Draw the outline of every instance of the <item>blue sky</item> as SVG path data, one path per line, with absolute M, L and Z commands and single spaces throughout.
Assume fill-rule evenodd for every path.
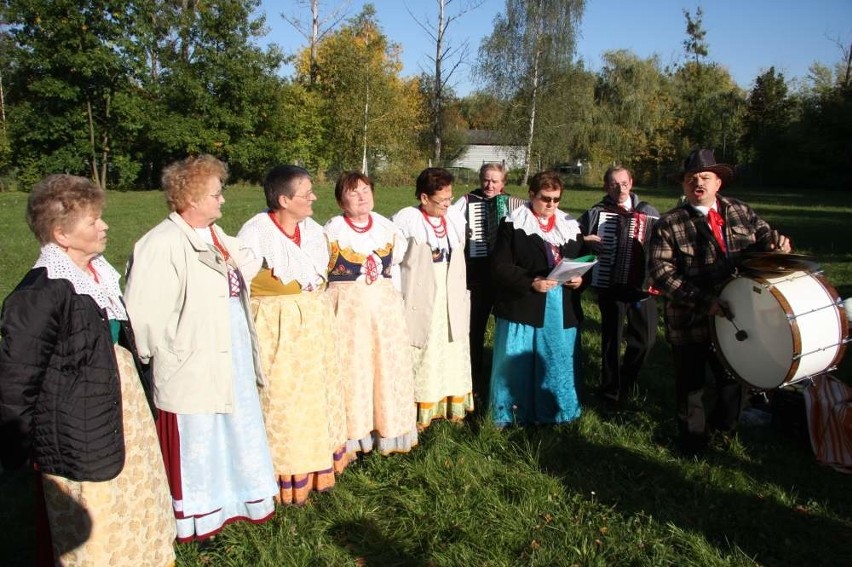
M 840 61 L 842 53 L 835 41 L 849 45 L 852 40 L 852 0 L 708 0 L 701 2 L 682 0 L 587 0 L 577 52 L 589 69 L 596 70 L 601 66 L 601 54 L 608 50 L 627 49 L 642 57 L 658 55 L 663 64 L 679 63 L 684 59 L 685 20 L 682 10 L 687 9 L 693 14 L 700 4 L 704 12 L 703 23 L 710 50 L 709 59 L 727 68 L 737 83 L 744 89 L 749 89 L 758 75 L 773 65 L 789 80 L 806 78 L 809 66 L 816 61 L 831 66 Z M 402 46 L 403 75 L 413 76 L 430 67 L 434 45 L 418 25 L 409 11 L 422 21 L 434 21 L 437 10 L 435 0 L 372 0 L 383 32 L 394 42 Z M 283 0 L 263 0 L 260 10 L 265 11 L 270 32 L 264 40 L 276 43 L 287 53 L 292 53 L 306 46 L 306 40 L 279 16 L 282 12 L 307 20 L 310 14 L 307 1 Z M 452 23 L 448 31 L 449 40 L 454 46 L 468 41 L 471 64 L 475 59 L 481 39 L 491 30 L 494 16 L 504 8 L 505 0 L 485 0 L 482 6 Z M 452 77 L 456 93 L 465 95 L 479 86 L 469 76 L 470 66 L 462 65 Z M 320 15 L 342 4 L 344 0 L 320 0 Z M 366 2 L 362 0 L 350 0 L 347 14 L 354 17 Z M 447 10 L 452 15 L 468 0 L 452 0 Z

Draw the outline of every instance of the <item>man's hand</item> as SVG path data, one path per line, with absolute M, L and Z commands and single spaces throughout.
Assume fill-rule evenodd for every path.
M 599 235 L 589 235 L 583 237 L 583 242 L 588 244 L 590 250 L 597 254 L 601 249 L 601 239 Z
M 724 317 L 728 318 L 731 314 L 729 305 L 725 302 L 719 298 L 714 298 L 711 302 L 707 313 L 711 316 L 715 316 Z
M 783 253 L 787 253 L 791 252 L 792 248 L 792 242 L 787 236 L 779 234 L 778 232 L 773 230 L 772 233 L 773 238 L 770 244 L 770 250 L 778 251 Z

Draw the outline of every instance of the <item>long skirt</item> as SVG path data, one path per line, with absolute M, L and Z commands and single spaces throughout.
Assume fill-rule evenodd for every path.
M 160 410 L 157 426 L 171 486 L 178 541 L 185 542 L 208 537 L 217 533 L 227 524 L 241 520 L 258 523 L 268 520 L 274 513 L 275 478 L 260 406 L 248 324 L 239 298 L 230 298 L 231 317 L 232 369 L 234 381 L 234 408 L 232 413 L 200 414 L 175 414 Z
M 312 490 L 323 491 L 335 486 L 335 473 L 341 473 L 352 457 L 346 453 L 346 424 L 342 367 L 338 360 L 334 342 L 334 315 L 326 293 L 319 291 L 288 295 L 256 296 L 250 301 L 261 350 L 262 364 L 269 385 L 262 390 L 262 402 L 272 456 L 279 486 L 278 497 L 283 504 L 300 504 L 305 502 Z
M 494 422 L 499 425 L 550 424 L 569 422 L 577 418 L 581 413 L 575 382 L 580 379 L 581 365 L 581 344 L 576 327 L 563 329 L 562 288 L 558 286 L 547 292 L 544 324 L 542 329 L 496 317 L 493 364 L 491 379 L 491 409 Z
M 383 454 L 408 451 L 417 444 L 416 407 L 414 400 L 414 382 L 402 296 L 394 287 L 391 281 L 383 278 L 369 285 L 364 282 L 332 283 L 328 292 L 335 310 L 337 338 L 335 343 L 339 353 L 344 380 L 347 430 L 347 451 L 351 453 L 376 449 Z
M 454 421 L 464 420 L 466 413 L 474 410 L 471 375 L 469 335 L 465 332 L 450 342 L 447 289 L 444 285 L 437 285 L 427 344 L 422 348 L 410 347 L 414 363 L 415 397 L 417 404 L 417 422 L 419 427 L 424 428 L 435 418 L 444 418 Z M 433 263 L 436 282 L 447 282 L 447 263 Z
M 165 470 L 162 463 L 154 422 L 130 352 L 117 345 L 115 349 L 121 383 L 124 436 L 126 454 L 124 467 L 116 478 L 101 482 L 80 482 L 49 474 L 42 475 L 45 504 L 55 560 L 58 564 L 70 566 L 167 566 L 175 563 L 174 545 L 175 531 Z

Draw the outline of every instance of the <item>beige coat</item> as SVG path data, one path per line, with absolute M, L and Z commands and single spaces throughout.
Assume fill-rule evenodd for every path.
M 400 265 L 401 269 L 402 291 L 405 303 L 405 314 L 412 346 L 423 348 L 428 340 L 437 285 L 446 285 L 448 300 L 448 310 L 450 341 L 460 340 L 468 335 L 470 309 L 468 293 L 466 287 L 466 269 L 463 248 L 456 248 L 451 256 L 447 272 L 446 282 L 435 282 L 432 252 L 428 244 L 418 243 L 410 237 L 404 259 Z
M 202 240 L 191 226 L 175 212 L 136 242 L 129 267 L 125 298 L 135 334 L 140 359 L 153 365 L 155 405 L 160 409 L 178 414 L 231 413 L 234 408 L 230 322 L 230 300 L 226 265 L 222 255 Z M 240 268 L 252 273 L 256 270 L 254 255 L 235 238 L 226 235 L 214 225 L 218 238 Z M 240 297 L 251 337 L 255 372 L 261 385 L 265 384 L 260 363 L 259 347 L 249 309 L 248 289 L 245 285 Z

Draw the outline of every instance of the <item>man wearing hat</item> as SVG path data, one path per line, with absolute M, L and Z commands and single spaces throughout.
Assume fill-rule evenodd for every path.
M 734 177 L 730 165 L 717 163 L 712 150 L 700 149 L 688 154 L 681 172 L 671 178 L 681 183 L 685 200 L 683 204 L 662 215 L 654 227 L 650 247 L 650 284 L 662 293 L 665 300 L 664 314 L 666 337 L 671 346 L 674 364 L 677 413 L 681 447 L 687 453 L 697 453 L 705 448 L 711 430 L 729 433 L 736 428 L 742 404 L 742 389 L 739 383 L 727 373 L 712 351 L 709 318 L 726 314 L 726 307 L 718 297 L 718 289 L 730 276 L 739 256 L 744 252 L 774 251 L 790 252 L 791 244 L 788 238 L 777 233 L 746 204 L 736 199 L 721 196 L 718 191 Z M 703 399 L 706 371 L 709 365 L 716 392 L 714 408 L 707 414 Z

